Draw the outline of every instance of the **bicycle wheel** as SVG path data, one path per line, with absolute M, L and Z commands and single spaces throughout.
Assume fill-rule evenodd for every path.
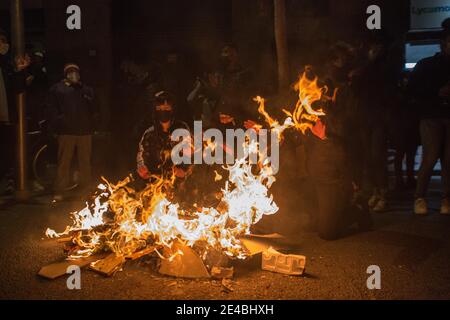
M 50 149 L 49 144 L 45 144 L 38 149 L 33 158 L 32 167 L 34 177 L 36 181 L 47 189 L 52 188 L 53 184 L 56 179 L 57 173 L 57 166 L 56 157 Z M 72 180 L 69 186 L 66 190 L 71 190 L 77 187 L 76 176 L 76 172 L 73 172 Z

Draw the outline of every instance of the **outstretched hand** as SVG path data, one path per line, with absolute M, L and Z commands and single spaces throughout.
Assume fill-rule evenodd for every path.
M 222 114 L 221 112 L 220 117 L 220 122 L 223 124 L 229 124 L 234 122 L 234 118 L 231 116 L 226 114 Z
M 25 69 L 31 64 L 31 60 L 28 54 L 27 54 L 23 56 L 16 56 L 15 61 L 15 67 L 18 72 L 19 72 Z
M 248 120 L 244 121 L 244 127 L 247 129 L 253 129 L 257 132 L 259 132 L 259 130 L 260 130 L 262 126 L 255 122 L 251 120 Z
M 319 119 L 312 128 L 311 131 L 313 134 L 322 140 L 325 140 L 326 138 L 326 126 L 322 123 L 320 119 Z

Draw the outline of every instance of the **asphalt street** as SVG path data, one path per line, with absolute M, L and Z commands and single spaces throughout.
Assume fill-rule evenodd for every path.
M 260 267 L 261 257 L 255 257 L 245 262 L 235 262 L 235 274 L 231 284 L 233 291 L 225 290 L 220 281 L 210 280 L 188 280 L 162 276 L 155 271 L 150 260 L 125 264 L 124 269 L 108 279 L 89 270 L 81 271 L 81 290 L 67 290 L 65 276 L 52 281 L 40 277 L 36 274 L 42 266 L 65 259 L 61 244 L 45 238 L 44 233 L 48 226 L 61 231 L 69 222 L 68 212 L 81 208 L 81 202 L 73 201 L 51 206 L 48 196 L 39 198 L 36 203 L 3 205 L 0 210 L 0 298 L 5 299 L 450 299 L 450 217 L 438 214 L 438 195 L 434 192 L 433 211 L 429 216 L 419 217 L 412 214 L 411 200 L 406 199 L 391 202 L 389 212 L 373 215 L 375 225 L 373 231 L 359 234 L 354 233 L 336 241 L 323 241 L 313 232 L 300 232 L 289 240 L 296 243 L 297 251 L 307 257 L 306 276 L 296 277 L 262 271 Z M 369 276 L 366 271 L 371 264 L 381 268 L 381 290 L 368 290 L 366 283 Z

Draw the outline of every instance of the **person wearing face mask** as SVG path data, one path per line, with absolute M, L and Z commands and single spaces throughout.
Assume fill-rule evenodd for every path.
M 222 81 L 220 72 L 213 68 L 206 72 L 204 77 L 197 79 L 194 85 L 194 88 L 187 97 L 187 101 L 193 111 L 193 117 L 195 121 L 202 121 L 202 125 L 205 130 L 209 128 L 217 127 L 220 119 L 218 112 L 220 106 L 223 102 L 221 91 L 221 87 Z
M 15 124 L 17 121 L 14 94 L 20 93 L 24 91 L 26 87 L 26 75 L 30 60 L 28 56 L 11 58 L 10 51 L 10 46 L 6 32 L 0 29 L 0 145 L 4 146 L 4 150 L 14 150 L 15 132 Z M 0 160 L 0 177 L 6 177 L 6 193 L 10 194 L 14 192 L 14 170 L 15 152 L 4 152 Z
M 51 87 L 47 99 L 47 106 L 50 119 L 50 129 L 58 136 L 58 159 L 57 178 L 55 186 L 55 201 L 62 200 L 63 196 L 63 191 L 69 186 L 70 166 L 76 150 L 80 174 L 79 185 L 81 189 L 88 187 L 91 179 L 91 156 L 92 136 L 94 128 L 94 119 L 96 112 L 94 101 L 94 92 L 92 88 L 81 82 L 80 67 L 72 62 L 64 66 L 64 79 Z
M 428 213 L 428 206 L 425 198 L 429 182 L 438 159 L 441 161 L 441 170 L 443 186 L 444 187 L 440 213 L 446 215 L 450 215 L 450 19 L 448 19 L 442 24 L 443 28 L 441 39 L 441 52 L 431 57 L 426 58 L 418 62 L 411 74 L 408 87 L 408 91 L 411 97 L 420 107 L 420 133 L 423 149 L 422 163 L 418 174 L 415 198 L 414 209 L 415 214 L 424 215 Z
M 165 91 L 161 91 L 155 94 L 153 105 L 153 123 L 144 133 L 138 145 L 137 162 L 137 172 L 140 178 L 146 181 L 150 179 L 153 174 L 165 178 L 171 178 L 173 173 L 178 180 L 184 180 L 189 174 L 190 167 L 186 165 L 179 165 L 175 166 L 172 162 L 171 157 L 171 150 L 178 142 L 171 141 L 171 135 L 174 130 L 179 129 L 189 129 L 188 125 L 184 122 L 178 120 L 174 117 L 175 113 L 175 98 L 169 93 Z

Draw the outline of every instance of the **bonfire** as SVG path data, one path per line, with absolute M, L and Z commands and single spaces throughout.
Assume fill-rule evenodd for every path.
M 216 252 L 231 259 L 246 259 L 249 255 L 249 251 L 240 239 L 251 232 L 251 227 L 259 222 L 264 216 L 276 214 L 279 208 L 270 192 L 270 188 L 276 180 L 270 165 L 270 158 L 265 159 L 256 165 L 249 161 L 250 153 L 256 149 L 255 142 L 246 141 L 244 147 L 244 156 L 236 160 L 234 164 L 224 166 L 225 176 L 216 174 L 215 180 L 221 180 L 223 184 L 216 206 L 191 206 L 195 209 L 186 210 L 175 201 L 172 193 L 178 190 L 174 187 L 175 177 L 165 178 L 153 175 L 143 190 L 136 190 L 130 185 L 134 177 L 130 176 L 114 184 L 104 179 L 82 210 L 71 213 L 73 223 L 62 232 L 47 229 L 46 236 L 52 238 L 62 238 L 67 240 L 66 248 L 68 260 L 92 257 L 103 252 L 110 252 L 121 264 L 127 259 L 153 254 L 165 261 L 169 262 L 186 253 L 181 247 L 191 248 L 204 262 L 209 252 Z M 294 87 L 298 94 L 298 101 L 294 107 L 285 109 L 286 118 L 281 122 L 272 118 L 266 110 L 264 98 L 258 96 L 254 99 L 258 104 L 258 110 L 269 128 L 281 139 L 285 130 L 291 128 L 304 133 L 315 125 L 324 113 L 320 108 L 313 108 L 313 104 L 324 100 L 325 87 L 319 87 L 317 78 L 311 80 L 303 73 Z M 98 260 L 93 266 L 102 264 L 102 260 Z M 255 131 L 263 126 L 255 124 Z

